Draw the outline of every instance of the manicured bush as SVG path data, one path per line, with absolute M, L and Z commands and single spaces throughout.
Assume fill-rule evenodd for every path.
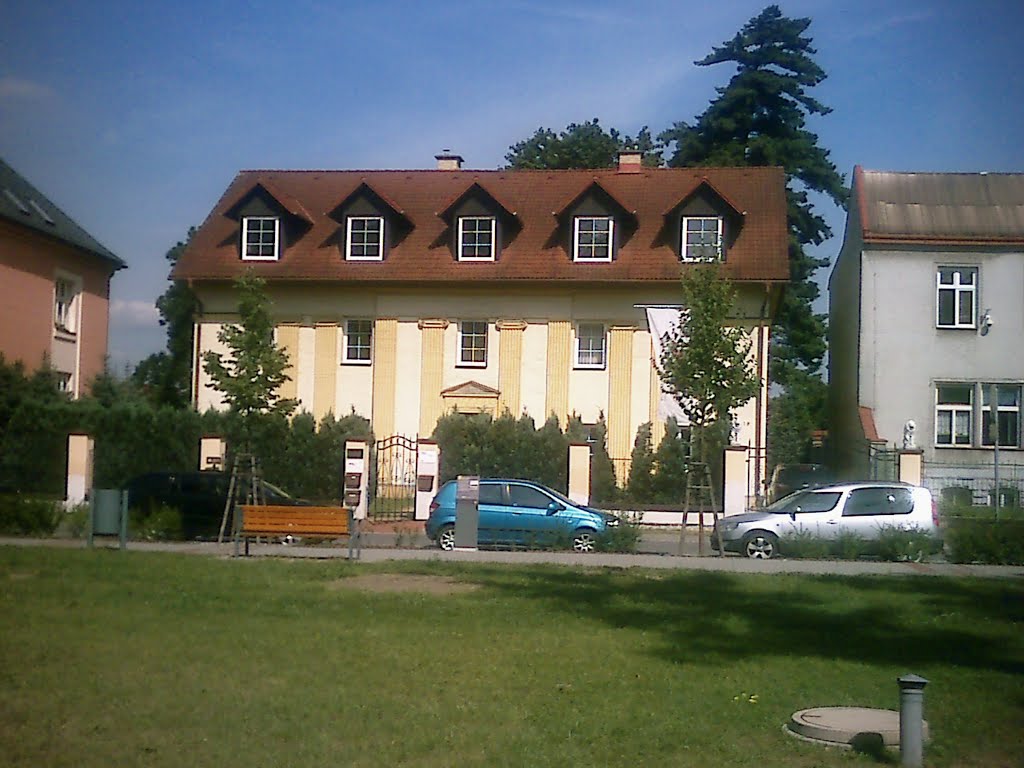
M 496 420 L 485 414 L 471 415 L 452 413 L 440 418 L 433 433 L 441 452 L 440 482 L 445 482 L 460 475 L 478 475 L 482 477 L 515 477 L 533 480 L 563 492 L 567 491 L 568 477 L 567 462 L 569 438 L 561 431 L 555 418 L 551 418 L 538 430 L 532 418 L 525 416 L 515 419 L 507 412 Z
M 943 516 L 943 533 L 948 558 L 954 562 L 1014 565 L 1024 565 L 1024 514 L 1018 509 L 1002 510 L 998 522 L 991 508 L 975 508 L 974 515 Z

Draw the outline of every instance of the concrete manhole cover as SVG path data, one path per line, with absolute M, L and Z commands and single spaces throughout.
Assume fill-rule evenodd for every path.
M 898 747 L 900 742 L 899 711 L 854 707 L 821 707 L 802 710 L 794 713 L 787 726 L 788 730 L 799 736 L 813 740 L 833 744 L 850 745 L 867 734 L 880 736 L 885 747 Z M 922 732 L 925 742 L 929 739 L 928 724 L 925 720 L 922 724 Z

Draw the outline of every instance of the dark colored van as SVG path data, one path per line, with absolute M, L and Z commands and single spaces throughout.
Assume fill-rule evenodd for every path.
M 181 513 L 184 539 L 216 539 L 219 533 L 230 484 L 230 475 L 222 472 L 213 471 L 191 472 L 159 472 L 149 473 L 133 478 L 123 488 L 128 491 L 128 507 L 146 516 L 155 508 L 162 505 L 176 509 Z M 261 483 L 266 504 L 296 506 L 309 506 L 310 502 L 294 498 L 279 488 L 265 481 Z M 230 515 L 225 530 L 230 534 L 232 523 Z
M 767 492 L 766 502 L 770 504 L 796 491 L 826 485 L 834 482 L 834 477 L 828 468 L 820 464 L 780 464 L 775 467 Z

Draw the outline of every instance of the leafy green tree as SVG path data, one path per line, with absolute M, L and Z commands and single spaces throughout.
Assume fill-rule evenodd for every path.
M 812 460 L 811 434 L 815 429 L 828 429 L 827 412 L 828 387 L 817 375 L 801 371 L 795 371 L 785 390 L 770 400 L 768 406 L 769 432 L 772 438 L 768 446 L 768 472 L 778 464 L 806 463 Z
M 592 121 L 579 124 L 573 123 L 559 134 L 548 128 L 538 128 L 530 138 L 510 146 L 506 159 L 509 169 L 582 169 L 609 168 L 615 166 L 618 152 L 623 149 L 637 149 L 643 152 L 643 164 L 654 168 L 662 163 L 661 149 L 646 126 L 639 131 L 636 137 L 622 136 L 615 128 L 605 131 L 595 117 Z
M 730 324 L 730 312 L 734 306 L 736 294 L 730 282 L 713 266 L 696 266 L 684 272 L 681 282 L 682 310 L 677 324 L 665 335 L 660 375 L 664 387 L 677 401 L 693 428 L 703 429 L 719 421 L 729 422 L 731 411 L 750 400 L 757 393 L 759 382 L 749 357 L 752 342 L 743 328 Z
M 286 354 L 276 346 L 273 336 L 273 323 L 270 313 L 270 302 L 265 292 L 265 281 L 249 272 L 234 283 L 239 297 L 238 309 L 240 325 L 225 325 L 218 334 L 218 340 L 229 348 L 230 354 L 225 356 L 218 352 L 209 351 L 203 354 L 204 369 L 212 380 L 214 389 L 221 392 L 231 411 L 240 417 L 244 436 L 253 416 L 264 415 L 288 417 L 294 410 L 297 402 L 279 397 L 279 387 L 290 378 L 284 371 L 288 363 Z
M 768 6 L 734 36 L 695 64 L 704 66 L 733 62 L 738 70 L 695 123 L 678 122 L 658 138 L 674 148 L 667 164 L 672 167 L 709 166 L 781 166 L 787 174 L 788 223 L 790 231 L 790 282 L 776 314 L 772 340 L 771 375 L 773 381 L 786 385 L 796 367 L 817 371 L 825 353 L 825 318 L 811 310 L 819 291 L 813 279 L 816 270 L 827 265 L 827 260 L 813 258 L 803 249 L 810 244 L 820 244 L 832 235 L 829 227 L 810 202 L 809 192 L 826 194 L 838 205 L 845 205 L 847 190 L 827 151 L 819 146 L 817 135 L 806 129 L 807 116 L 826 115 L 832 111 L 807 93 L 825 79 L 826 73 L 814 62 L 812 40 L 804 34 L 812 21 L 808 18 L 793 19 L 783 16 L 777 5 Z
M 198 310 L 198 299 L 186 281 L 174 281 L 155 303 L 160 315 L 160 325 L 166 327 L 167 341 L 167 350 L 149 356 L 138 363 L 132 377 L 133 381 L 155 404 L 183 408 L 190 404 L 191 380 L 190 382 L 195 317 Z M 178 241 L 164 256 L 173 268 L 196 232 L 195 228 L 191 227 L 184 242 Z

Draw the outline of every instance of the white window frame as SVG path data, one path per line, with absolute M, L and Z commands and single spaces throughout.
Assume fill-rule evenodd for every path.
M 973 447 L 975 440 L 975 424 L 974 415 L 975 393 L 976 387 L 974 383 L 959 382 L 944 382 L 936 384 L 935 395 L 935 425 L 934 442 L 936 447 L 953 448 L 966 448 Z M 940 401 L 940 390 L 944 387 L 966 387 L 970 393 L 970 402 L 966 404 L 958 403 L 944 403 Z M 940 442 L 939 438 L 940 434 L 939 421 L 944 418 L 948 418 L 950 422 L 950 442 Z M 966 439 L 958 439 L 957 424 L 958 418 L 965 415 L 967 419 L 967 434 Z
M 492 216 L 464 216 L 458 218 L 458 261 L 494 261 L 496 250 L 496 219 Z M 490 237 L 488 247 L 489 251 L 488 255 L 476 255 L 468 256 L 463 254 L 467 222 L 488 221 L 490 225 Z M 481 243 L 476 239 L 472 247 L 480 249 Z M 478 235 L 479 231 L 475 230 L 471 234 Z
M 244 216 L 242 222 L 242 241 L 241 248 L 243 261 L 278 261 L 280 250 L 280 218 L 275 216 Z M 273 221 L 273 255 L 249 254 L 249 238 L 250 224 L 257 222 Z M 261 236 L 260 245 L 261 248 L 264 244 Z M 261 235 L 268 234 L 260 231 Z
M 681 220 L 680 237 L 680 259 L 685 262 L 717 262 L 722 260 L 723 254 L 723 218 L 719 216 L 683 216 Z M 716 224 L 715 242 L 710 244 L 706 243 L 689 243 L 688 239 L 690 222 L 709 222 L 713 220 Z M 712 258 L 690 255 L 691 249 L 712 247 L 716 249 L 716 255 Z M 702 234 L 711 230 L 699 229 L 694 232 Z
M 972 266 L 939 266 L 936 270 L 936 309 L 935 320 L 937 328 L 946 329 L 973 329 L 977 328 L 978 302 L 978 285 L 980 277 L 979 268 Z M 954 316 L 952 323 L 941 323 L 941 299 L 944 292 L 952 293 Z M 965 295 L 971 296 L 970 317 L 965 320 L 960 310 L 961 298 Z M 952 272 L 952 283 L 942 283 L 943 272 Z M 964 282 L 962 277 L 969 273 L 973 279 L 970 283 Z
M 615 222 L 612 216 L 575 216 L 574 221 L 574 261 L 585 262 L 608 262 L 612 261 Z M 606 254 L 601 256 L 593 255 L 580 255 L 583 247 L 593 249 L 595 253 L 597 246 L 592 242 L 585 245 L 581 242 L 581 235 L 594 235 L 596 230 L 581 231 L 581 225 L 585 222 L 598 222 L 596 221 L 608 222 Z
M 458 346 L 457 357 L 459 367 L 472 367 L 483 368 L 487 366 L 488 350 L 489 322 L 482 320 L 464 320 L 459 322 L 458 328 L 457 341 Z M 480 350 L 478 346 L 464 347 L 464 341 L 480 338 L 483 342 L 482 346 L 483 360 L 466 360 L 465 352 Z M 467 332 L 468 325 L 475 326 Z M 482 334 L 477 326 L 483 326 Z
M 607 335 L 607 329 L 604 323 L 585 321 L 576 324 L 574 339 L 574 367 L 578 369 L 589 369 L 598 370 L 606 368 L 608 348 Z M 600 338 L 600 346 L 596 348 L 590 345 L 584 347 L 582 343 L 585 339 L 592 340 Z M 590 360 L 583 360 L 584 353 L 591 355 L 599 352 L 600 361 Z M 600 328 L 600 333 L 584 333 L 585 330 L 589 332 Z
M 1008 413 L 1016 415 L 1014 440 L 1010 442 L 999 442 L 999 448 L 1021 448 L 1021 384 L 1009 384 L 997 384 L 997 421 L 1000 414 Z M 980 442 L 983 447 L 990 448 L 994 447 L 994 441 L 990 440 L 988 434 L 988 428 L 991 421 L 991 403 L 989 399 L 991 384 L 981 383 L 981 429 Z M 1003 396 L 1007 394 L 1013 394 L 1015 402 L 1011 404 L 1003 405 Z M 985 422 L 988 415 L 988 423 Z
M 58 272 L 54 280 L 54 327 L 56 331 L 73 335 L 78 333 L 79 325 L 81 282 L 78 278 Z
M 384 246 L 384 235 L 385 221 L 383 216 L 348 216 L 346 226 L 346 260 L 379 261 L 383 260 Z M 358 222 L 368 222 L 373 221 L 378 222 L 377 255 L 357 255 L 352 253 L 353 239 L 353 223 Z M 359 233 L 362 237 L 362 241 L 359 245 L 365 246 L 370 244 L 374 241 L 366 239 L 366 231 Z
M 342 363 L 346 365 L 371 365 L 373 358 L 373 337 L 374 325 L 373 320 L 362 318 L 351 318 L 346 320 L 343 338 Z M 352 344 L 350 339 L 367 336 L 367 332 L 360 330 L 353 330 L 353 324 L 361 324 L 366 323 L 369 329 L 368 333 L 367 344 Z M 353 357 L 353 354 L 357 354 L 366 349 L 367 358 Z

